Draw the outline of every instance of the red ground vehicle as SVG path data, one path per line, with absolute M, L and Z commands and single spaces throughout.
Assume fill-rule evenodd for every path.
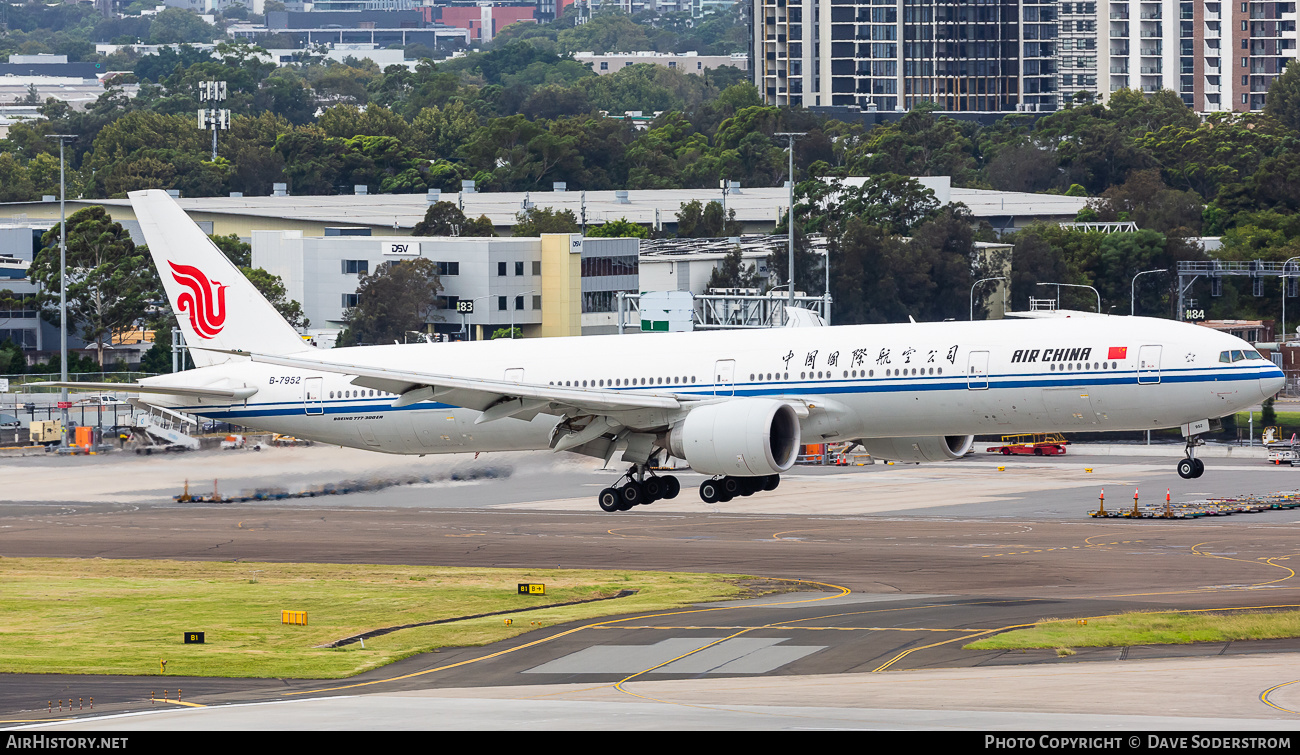
M 1042 456 L 1057 455 L 1064 455 L 1066 451 L 1065 447 L 1069 442 L 1059 433 L 1011 435 L 1002 437 L 1002 445 L 987 448 L 988 453 L 1000 453 L 1004 455 L 1018 454 Z

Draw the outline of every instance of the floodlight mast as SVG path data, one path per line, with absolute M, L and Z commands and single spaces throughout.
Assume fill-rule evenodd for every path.
M 794 217 L 793 213 L 794 197 L 793 148 L 795 139 L 807 135 L 807 132 L 779 132 L 772 135 L 776 137 L 784 137 L 788 138 L 789 162 L 789 203 L 787 219 L 789 236 L 788 261 L 787 279 L 789 284 L 788 297 L 788 308 L 794 306 L 794 268 L 795 264 L 794 245 Z
M 64 149 L 68 140 L 76 139 L 77 135 L 61 134 L 52 134 L 46 138 L 58 139 L 60 146 L 60 224 L 59 228 L 60 254 L 60 360 L 61 381 L 65 384 L 61 390 L 60 410 L 62 424 L 60 446 L 64 448 L 68 446 L 67 430 L 69 419 L 68 413 L 69 393 L 66 384 L 68 380 L 67 315 L 66 292 L 66 234 L 66 190 Z

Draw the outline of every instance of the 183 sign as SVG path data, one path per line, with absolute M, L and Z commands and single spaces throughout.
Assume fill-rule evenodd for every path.
M 474 311 L 474 300 L 459 300 L 456 304 L 456 312 L 463 314 L 472 314 Z

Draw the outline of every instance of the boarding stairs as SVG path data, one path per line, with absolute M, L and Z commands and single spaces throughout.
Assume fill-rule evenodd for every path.
M 150 406 L 147 411 L 138 412 L 133 418 L 133 426 L 144 433 L 160 445 L 184 447 L 189 450 L 198 450 L 201 442 L 189 434 L 198 430 L 198 421 L 192 417 L 160 406 Z

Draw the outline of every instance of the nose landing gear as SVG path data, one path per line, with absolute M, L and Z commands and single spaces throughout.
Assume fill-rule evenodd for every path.
M 645 465 L 633 465 L 613 486 L 602 490 L 598 496 L 598 502 L 601 509 L 607 512 L 626 511 L 637 505 L 646 505 L 658 500 L 675 498 L 680 491 L 680 482 L 672 475 L 660 477 L 648 472 Z
M 1180 477 L 1184 479 L 1191 479 L 1198 478 L 1204 473 L 1204 463 L 1199 459 L 1195 458 L 1195 448 L 1205 442 L 1197 435 L 1188 436 L 1185 452 L 1187 456 L 1177 464 L 1177 470 Z

